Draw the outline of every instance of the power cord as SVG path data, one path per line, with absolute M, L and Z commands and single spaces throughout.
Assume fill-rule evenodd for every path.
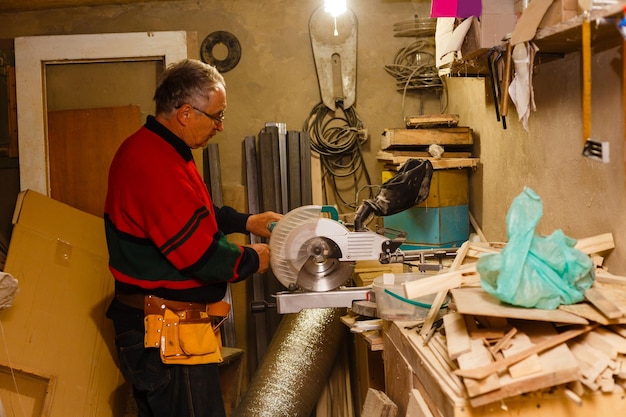
M 365 180 L 367 188 L 372 185 L 369 173 L 363 159 L 361 148 L 367 140 L 367 134 L 363 134 L 363 124 L 353 107 L 345 109 L 338 105 L 336 110 L 332 110 L 323 103 L 319 103 L 313 108 L 304 124 L 303 130 L 309 133 L 311 140 L 311 149 L 319 154 L 322 167 L 322 185 L 324 194 L 328 200 L 326 184 L 330 184 L 335 200 L 350 211 L 355 211 L 358 207 L 358 194 L 363 188 L 358 185 Z M 345 198 L 344 194 L 349 190 L 354 190 L 354 200 Z M 351 179 L 353 183 L 352 187 L 348 187 L 341 181 L 344 179 Z
M 447 106 L 447 89 L 445 84 L 439 76 L 434 53 L 434 38 L 431 36 L 424 36 L 428 33 L 413 31 L 403 35 L 396 34 L 396 36 L 408 36 L 412 33 L 420 36 L 410 44 L 398 50 L 395 55 L 392 64 L 385 65 L 385 70 L 390 75 L 396 79 L 396 87 L 398 91 L 402 91 L 402 115 L 406 118 L 404 111 L 404 107 L 406 96 L 409 91 L 413 91 L 424 92 L 433 89 L 437 92 L 441 91 L 440 102 L 440 110 L 442 114 Z

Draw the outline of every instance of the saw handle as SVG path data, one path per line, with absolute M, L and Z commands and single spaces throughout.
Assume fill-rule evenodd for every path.
M 322 213 L 327 213 L 329 214 L 331 219 L 335 221 L 339 221 L 339 218 L 338 211 L 335 206 L 328 205 L 324 205 L 320 208 Z M 272 232 L 278 222 L 272 222 L 268 223 L 267 228 L 270 232 Z

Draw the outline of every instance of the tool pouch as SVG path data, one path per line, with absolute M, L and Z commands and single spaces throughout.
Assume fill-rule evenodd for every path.
M 148 294 L 145 298 L 144 311 L 144 320 L 145 328 L 144 347 L 149 348 L 160 348 L 162 363 L 171 364 L 195 364 L 218 363 L 223 361 L 221 353 L 221 341 L 219 328 L 226 318 L 230 309 L 230 305 L 223 301 L 211 304 L 179 302 L 162 299 Z

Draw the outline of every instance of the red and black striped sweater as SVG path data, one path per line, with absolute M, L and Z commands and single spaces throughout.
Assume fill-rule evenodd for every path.
M 224 235 L 236 232 L 246 233 L 245 225 L 249 215 L 240 213 L 229 207 L 215 207 L 193 160 L 191 150 L 183 141 L 162 125 L 150 115 L 145 125 L 122 143 L 111 164 L 104 216 L 106 236 L 109 253 L 109 267 L 115 279 L 116 291 L 127 293 L 150 293 L 163 298 L 182 301 L 214 302 L 223 298 L 228 283 L 244 279 L 258 270 L 259 258 L 253 249 L 230 243 Z

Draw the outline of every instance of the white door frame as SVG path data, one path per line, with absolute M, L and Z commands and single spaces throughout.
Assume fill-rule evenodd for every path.
M 20 178 L 20 190 L 31 189 L 45 195 L 50 196 L 50 187 L 47 132 L 46 65 L 62 63 L 140 61 L 162 59 L 166 65 L 188 57 L 188 48 L 187 31 L 171 31 L 169 32 L 149 32 L 19 37 L 15 39 L 15 61 L 18 131 Z

